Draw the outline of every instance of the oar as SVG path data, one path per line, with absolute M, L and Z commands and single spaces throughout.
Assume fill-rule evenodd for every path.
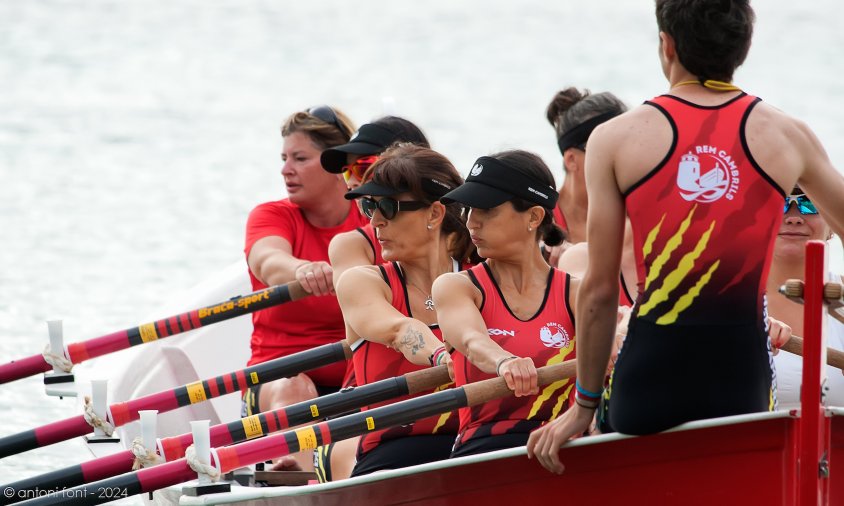
M 428 391 L 450 381 L 446 367 L 440 366 L 412 372 L 406 375 L 387 379 L 270 411 L 232 422 L 213 426 L 210 430 L 210 447 L 225 446 L 330 416 L 346 413 L 355 409 L 400 396 Z M 132 450 L 125 450 L 105 457 L 5 485 L 3 489 L 15 490 L 14 499 L 0 497 L 0 504 L 9 504 L 35 495 L 28 495 L 28 491 L 47 490 L 59 490 L 131 472 L 135 458 Z M 166 462 L 182 458 L 187 447 L 194 442 L 191 432 L 177 436 L 160 439 L 159 447 Z
M 156 410 L 163 412 L 242 390 L 248 387 L 295 375 L 299 373 L 351 358 L 351 352 L 345 341 L 340 341 L 262 363 L 237 371 L 124 402 L 109 405 L 110 423 L 116 428 L 139 418 L 138 410 Z M 87 434 L 93 429 L 82 414 L 34 429 L 0 438 L 0 458 L 8 456 Z
M 294 280 L 284 285 L 278 285 L 243 296 L 239 296 L 223 302 L 102 336 L 67 345 L 66 353 L 62 350 L 50 350 L 56 354 L 65 354 L 67 359 L 73 364 L 131 347 L 192 330 L 200 327 L 230 319 L 284 303 L 297 300 L 309 294 Z M 5 383 L 51 370 L 52 366 L 46 362 L 43 355 L 39 354 L 0 365 L 0 384 Z
M 434 393 L 270 436 L 222 448 L 212 451 L 212 463 L 223 473 L 245 466 L 352 437 L 372 431 L 410 423 L 419 419 L 464 407 L 477 405 L 512 394 L 502 378 L 493 378 L 452 389 L 447 389 Z M 196 474 L 184 459 L 175 461 L 70 489 L 21 503 L 29 505 L 88 504 L 92 505 L 159 489 L 196 479 Z M 575 359 L 539 369 L 539 384 L 543 386 L 562 379 L 574 377 L 576 370 Z
M 803 355 L 803 347 L 804 343 L 803 338 L 795 335 L 792 335 L 788 341 L 780 347 L 780 349 L 801 356 Z M 844 352 L 828 347 L 827 350 L 827 365 L 843 370 L 844 370 Z

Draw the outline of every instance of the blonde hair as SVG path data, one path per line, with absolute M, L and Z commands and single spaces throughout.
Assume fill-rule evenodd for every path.
M 340 126 L 327 122 L 305 111 L 296 112 L 287 118 L 281 128 L 281 137 L 286 137 L 296 132 L 300 132 L 308 136 L 315 145 L 321 150 L 347 143 L 356 127 L 348 116 L 338 109 L 331 107 Z

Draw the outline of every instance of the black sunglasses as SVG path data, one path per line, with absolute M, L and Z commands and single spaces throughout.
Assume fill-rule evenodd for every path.
M 336 127 L 339 131 L 345 135 L 349 135 L 349 133 L 345 127 L 341 124 L 334 110 L 330 107 L 326 105 L 321 105 L 312 107 L 306 110 L 306 113 L 317 118 L 323 122 Z
M 392 220 L 399 212 L 406 211 L 412 211 L 422 209 L 431 205 L 421 201 L 400 201 L 390 198 L 383 198 L 378 201 L 368 197 L 364 197 L 360 199 L 362 211 L 368 218 L 372 218 L 376 210 L 380 211 L 383 217 L 388 220 Z

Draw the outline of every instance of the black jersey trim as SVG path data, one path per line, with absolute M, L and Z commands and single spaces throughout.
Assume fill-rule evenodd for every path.
M 743 91 L 736 96 L 723 103 L 711 106 L 704 106 L 670 94 L 666 94 L 659 96 L 677 101 L 694 108 L 705 110 L 716 110 L 730 105 L 748 95 Z
M 619 275 L 620 285 L 624 295 L 628 303 L 632 306 L 635 302 L 627 288 L 623 273 L 620 272 Z
M 746 125 L 751 111 L 762 101 L 761 98 L 756 97 L 754 101 L 748 106 L 743 115 L 740 124 L 740 140 L 746 157 L 751 165 L 764 180 L 765 180 L 784 198 L 787 194 L 762 168 L 751 153 L 747 142 L 746 133 Z
M 526 320 L 522 320 L 515 315 L 509 306 L 500 288 L 494 278 L 487 262 L 483 262 L 482 264 L 491 282 L 495 288 L 503 304 L 512 317 L 518 321 L 527 323 L 537 318 L 544 310 L 548 300 L 553 280 L 555 269 L 550 267 L 542 302 L 535 314 Z
M 369 245 L 372 251 L 373 255 L 373 262 L 377 261 L 378 256 L 376 253 L 375 245 L 374 244 L 367 233 L 366 233 L 362 227 L 357 227 L 356 229 L 365 239 Z
M 567 272 L 565 275 L 565 301 L 566 309 L 568 313 L 573 329 L 576 329 L 575 317 L 572 310 L 572 306 L 570 302 L 570 294 L 571 296 L 570 287 L 571 277 Z
M 656 175 L 661 169 L 665 167 L 675 152 L 678 142 L 679 135 L 677 125 L 667 110 L 657 103 L 651 101 L 647 101 L 643 104 L 653 106 L 664 115 L 670 124 L 672 131 L 672 143 L 664 158 L 650 171 L 638 181 L 632 185 L 622 194 L 625 199 L 630 196 L 633 192 L 647 181 Z
M 485 293 L 479 281 L 471 269 L 467 269 L 465 272 L 467 273 L 469 277 L 473 284 L 477 287 L 480 292 L 482 296 L 482 301 L 480 306 L 479 311 L 483 310 L 486 300 Z
M 393 261 L 392 263 L 402 286 L 402 290 L 404 297 L 405 305 L 407 309 L 408 317 L 413 318 L 407 287 L 407 283 L 403 271 L 397 262 Z

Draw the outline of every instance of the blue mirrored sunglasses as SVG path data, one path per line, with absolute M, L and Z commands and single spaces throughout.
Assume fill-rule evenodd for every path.
M 805 215 L 818 214 L 818 210 L 805 194 L 800 194 L 798 195 L 789 195 L 785 197 L 784 213 L 787 213 L 792 203 L 796 204 L 797 208 L 801 215 Z

